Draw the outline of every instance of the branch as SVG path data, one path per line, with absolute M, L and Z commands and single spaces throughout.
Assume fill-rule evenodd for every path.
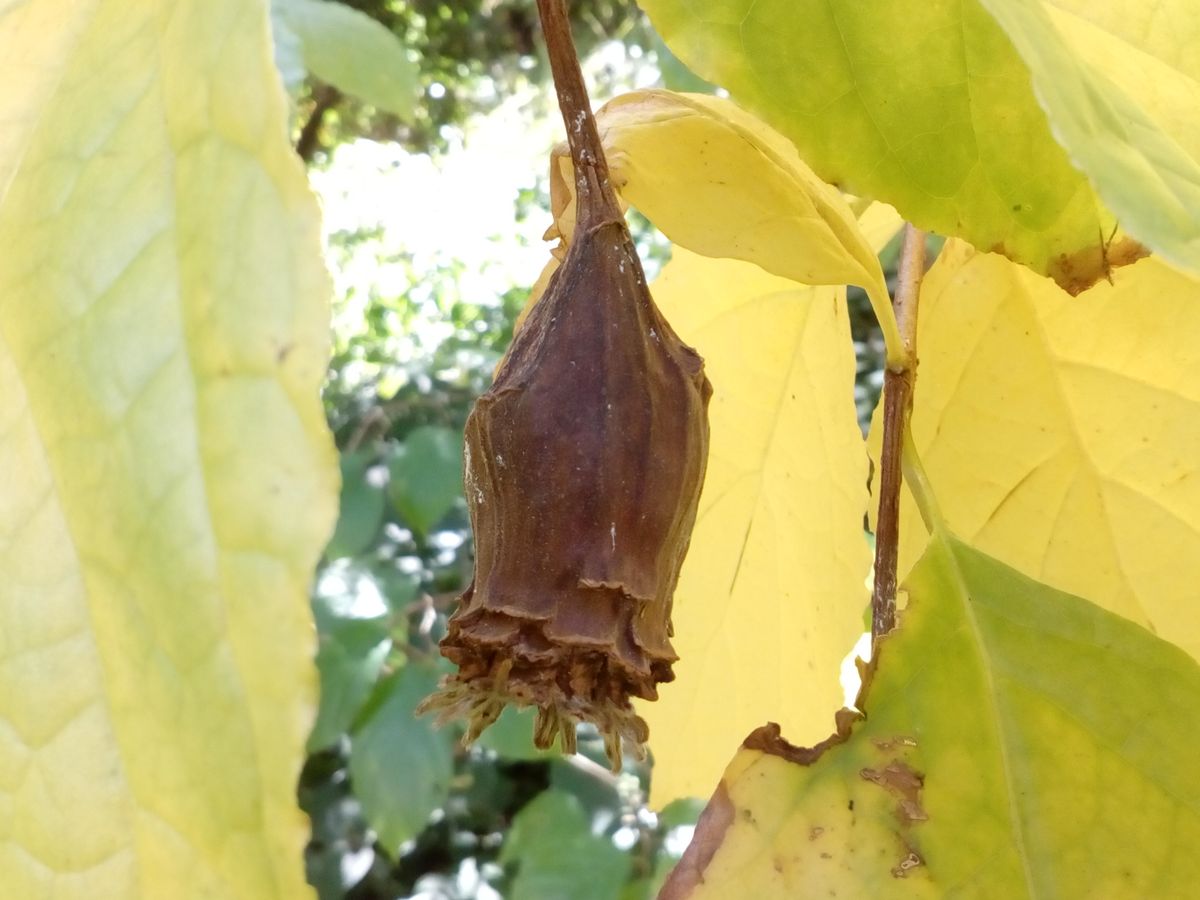
M 905 227 L 904 241 L 899 266 L 898 281 L 893 305 L 904 349 L 902 365 L 885 370 L 882 448 L 879 463 L 879 509 L 876 531 L 873 592 L 872 597 L 872 638 L 874 642 L 895 628 L 896 595 L 902 448 L 912 400 L 916 363 L 915 349 L 918 299 L 925 266 L 925 233 L 908 223 Z
M 310 115 L 302 128 L 296 144 L 296 152 L 306 164 L 310 162 L 317 150 L 321 148 L 319 137 L 325 115 L 341 100 L 343 95 L 336 87 L 326 84 L 316 88 L 313 94 L 314 106 Z

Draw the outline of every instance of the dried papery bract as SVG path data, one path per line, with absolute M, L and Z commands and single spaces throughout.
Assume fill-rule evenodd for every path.
M 672 680 L 671 601 L 694 522 L 707 458 L 708 434 L 706 410 L 711 391 L 699 355 L 681 342 L 654 304 L 612 188 L 560 0 L 538 0 L 575 167 L 578 207 L 574 237 L 563 263 L 513 342 L 490 390 L 479 399 L 466 424 L 466 490 L 476 545 L 475 575 L 450 622 L 441 652 L 460 667 L 423 707 L 441 710 L 441 719 L 464 717 L 471 741 L 509 705 L 538 707 L 534 743 L 574 752 L 576 722 L 593 722 L 604 736 L 612 766 L 620 767 L 622 737 L 641 756 L 648 728 L 632 709 L 630 697 L 655 699 L 657 683 Z

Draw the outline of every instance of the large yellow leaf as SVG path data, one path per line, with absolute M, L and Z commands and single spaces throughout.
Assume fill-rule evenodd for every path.
M 755 263 L 767 271 L 804 284 L 858 284 L 866 290 L 882 324 L 891 354 L 899 353 L 900 348 L 883 272 L 872 248 L 843 195 L 815 175 L 786 138 L 727 99 L 646 89 L 619 96 L 597 111 L 597 120 L 614 184 L 623 200 L 636 207 L 676 244 L 710 257 L 729 257 Z M 556 224 L 547 235 L 570 242 L 575 216 L 573 171 L 565 143 L 556 148 L 551 161 L 551 192 Z
M 680 796 L 708 794 L 744 733 L 769 717 L 784 723 L 790 733 L 814 740 L 827 732 L 831 713 L 841 705 L 838 666 L 860 632 L 871 556 L 861 527 L 866 500 L 866 459 L 853 404 L 854 361 L 843 288 L 806 288 L 740 261 L 706 259 L 677 247 L 673 258 L 653 285 L 654 297 L 681 336 L 701 351 L 712 383 L 710 458 L 696 526 L 677 590 L 674 612 L 677 681 L 661 688 L 659 701 L 638 707 L 650 725 L 655 765 L 652 799 L 657 806 Z
M 1194 751 L 1200 735 L 1200 665 L 1177 648 L 1087 601 L 1039 585 L 946 534 L 939 534 L 907 582 L 912 597 L 897 631 L 885 638 L 864 701 L 867 717 L 852 725 L 844 718 L 839 737 L 811 751 L 787 745 L 771 727 L 756 731 L 730 764 L 662 898 L 788 900 L 828 897 L 1029 900 L 1052 897 L 1062 900 L 1189 900 L 1200 877 L 1200 777 Z
M 317 209 L 285 134 L 285 99 L 274 70 L 264 0 L 82 0 L 18 0 L 0 6 L 0 61 L 13 88 L 0 96 L 0 597 L 0 894 L 14 898 L 231 898 L 292 900 L 306 895 L 301 854 L 307 828 L 295 804 L 295 785 L 312 711 L 314 642 L 307 605 L 307 583 L 334 518 L 336 465 L 318 398 L 327 358 L 327 279 L 321 264 Z
M 917 345 L 920 360 L 911 430 L 949 526 L 979 549 L 1056 588 L 1074 593 L 1142 624 L 1200 657 L 1200 435 L 1200 284 L 1152 257 L 1113 272 L 1114 284 L 1101 283 L 1079 299 L 1002 258 L 950 242 L 928 276 L 922 292 Z M 912 564 L 923 548 L 923 529 L 910 499 L 902 506 L 902 568 Z

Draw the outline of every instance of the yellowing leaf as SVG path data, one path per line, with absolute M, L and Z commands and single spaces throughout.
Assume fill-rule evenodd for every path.
M 1188 0 L 1170 0 L 1150 6 L 1137 0 L 1088 4 L 1082 9 L 1072 0 L 1056 16 L 1043 0 L 980 0 L 1007 33 L 1032 73 L 1034 87 L 1059 141 L 1121 221 L 1123 228 L 1176 264 L 1200 274 L 1200 55 L 1194 41 L 1200 25 L 1200 8 Z
M 1080 298 L 1070 298 L 1051 283 L 994 255 L 977 253 L 952 241 L 927 277 L 922 292 L 917 345 L 920 360 L 912 421 L 914 440 L 950 528 L 973 545 L 1030 576 L 1144 624 L 1200 657 L 1200 464 L 1200 284 L 1151 257 L 1114 272 L 1114 286 L 1102 283 Z M 923 530 L 910 499 L 902 505 L 902 568 L 913 563 L 923 547 Z
M 995 249 L 1069 284 L 1084 285 L 1105 273 L 1099 240 L 1112 229 L 1113 219 L 1054 138 L 1033 92 L 1029 71 L 1002 30 L 979 3 L 880 2 L 829 3 L 818 0 L 767 3 L 756 0 L 731 0 L 718 4 L 697 4 L 687 0 L 645 0 L 644 5 L 667 44 L 697 73 L 729 89 L 734 99 L 788 136 L 819 177 L 851 192 L 892 203 L 913 224 L 936 232 L 963 236 L 982 249 Z
M 870 554 L 861 524 L 866 501 L 866 461 L 852 398 L 855 364 L 842 288 L 805 288 L 740 261 L 707 259 L 678 248 L 653 287 L 654 297 L 679 334 L 701 351 L 715 391 L 710 406 L 711 439 L 709 463 L 697 521 L 679 584 L 673 611 L 676 681 L 661 688 L 659 701 L 638 706 L 650 725 L 654 758 L 653 800 L 657 807 L 680 796 L 706 794 L 719 776 L 732 748 L 749 729 L 769 717 L 811 740 L 827 732 L 830 713 L 841 704 L 838 666 L 860 632 Z
M 911 600 L 897 631 L 885 639 L 866 699 L 867 715 L 820 752 L 791 747 L 767 727 L 754 733 L 734 759 L 697 828 L 695 840 L 660 896 L 665 900 L 744 897 L 766 900 L 827 897 L 902 898 L 1188 898 L 1200 876 L 1200 772 L 1193 762 L 1200 733 L 1200 666 L 1177 648 L 1090 603 L 1036 583 L 948 536 L 939 536 L 908 581 Z
M 296 806 L 295 785 L 312 716 L 314 639 L 307 601 L 309 579 L 335 517 L 337 469 L 318 396 L 328 354 L 327 277 L 322 269 L 317 210 L 285 132 L 285 100 L 272 61 L 265 3 L 230 0 L 159 2 L 16 0 L 0 10 L 0 58 L 15 88 L 0 97 L 0 471 L 6 473 L 0 506 L 0 891 L 12 898 L 282 898 L 308 897 L 301 854 L 308 827 Z
M 804 284 L 858 284 L 867 290 L 888 340 L 889 352 L 898 353 L 900 346 L 883 274 L 876 256 L 842 194 L 813 174 L 787 139 L 728 100 L 708 96 L 651 90 L 630 92 L 611 101 L 596 114 L 612 179 L 622 199 L 636 207 L 676 244 L 710 257 L 730 257 L 755 263 L 767 271 Z M 551 190 L 556 224 L 547 235 L 570 241 L 575 215 L 572 168 L 565 144 L 556 147 L 551 166 Z

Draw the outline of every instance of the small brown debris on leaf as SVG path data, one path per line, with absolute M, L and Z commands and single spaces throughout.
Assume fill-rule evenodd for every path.
M 1110 242 L 1100 235 L 1096 244 L 1087 246 L 1069 255 L 1064 253 L 1052 260 L 1047 274 L 1072 296 L 1077 296 L 1103 279 L 1111 282 L 1113 270 L 1132 263 L 1149 255 L 1150 250 L 1130 237 L 1124 237 Z
M 916 852 L 909 850 L 896 866 L 891 869 L 891 874 L 896 878 L 905 878 L 914 869 L 923 865 L 923 860 Z
M 917 743 L 914 738 L 903 736 L 891 737 L 893 738 L 883 739 L 876 738 L 871 741 L 877 748 L 885 752 L 890 752 L 900 747 L 916 747 Z

